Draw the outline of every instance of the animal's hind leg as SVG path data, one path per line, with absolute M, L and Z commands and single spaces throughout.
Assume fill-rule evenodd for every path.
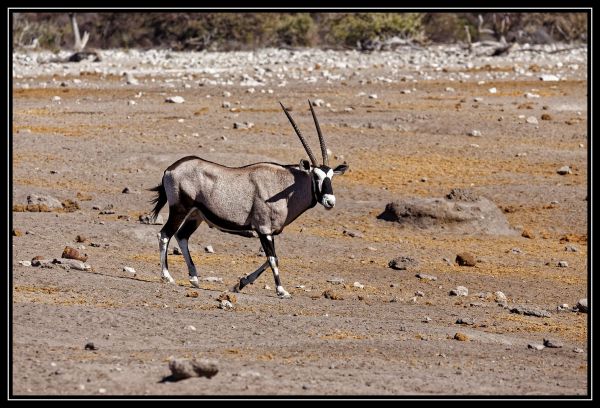
M 276 291 L 277 295 L 281 298 L 290 298 L 291 296 L 283 287 L 280 282 L 278 266 L 278 260 L 275 252 L 274 237 L 271 235 L 259 235 L 260 239 L 264 249 L 270 266 L 273 272 L 275 282 L 276 286 Z
M 198 212 L 193 209 L 175 235 L 185 260 L 188 270 L 190 283 L 195 287 L 199 287 L 197 271 L 190 254 L 188 246 L 188 242 L 189 238 L 202 222 L 202 218 Z
M 176 207 L 172 206 L 169 209 L 169 218 L 158 235 L 161 267 L 161 274 L 162 280 L 169 283 L 173 283 L 175 282 L 169 273 L 168 270 L 167 251 L 170 239 L 178 229 L 185 218 L 187 214 Z

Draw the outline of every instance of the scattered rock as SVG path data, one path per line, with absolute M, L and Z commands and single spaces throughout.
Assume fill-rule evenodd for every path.
M 185 330 L 194 331 L 196 331 L 196 327 L 192 325 L 189 325 L 185 327 Z
M 35 267 L 41 266 L 46 264 L 50 264 L 52 263 L 52 259 L 47 259 L 41 256 L 35 256 L 31 261 L 31 265 Z
M 415 294 L 415 296 L 419 297 L 423 297 L 425 296 L 424 292 L 420 291 L 416 291 Z
M 15 228 L 12 231 L 12 236 L 22 236 L 23 234 L 24 233 L 20 230 Z
M 231 107 L 231 103 L 227 101 L 223 101 L 221 106 L 224 108 L 229 109 Z
M 124 266 L 126 267 L 123 267 L 123 271 L 129 273 L 127 274 L 131 274 L 134 278 L 136 276 L 136 272 L 134 268 L 128 266 Z
M 77 249 L 67 246 L 66 246 L 63 251 L 61 258 L 62 256 L 62 258 L 80 260 L 78 261 L 86 262 L 88 258 L 87 254 L 81 255 Z
M 62 204 L 59 200 L 54 197 L 47 195 L 41 195 L 31 194 L 27 196 L 27 201 L 28 205 L 33 205 L 44 206 L 52 210 L 55 209 L 61 209 L 63 208 Z
M 230 301 L 226 300 L 221 300 L 219 306 L 219 308 L 225 310 L 229 310 L 233 308 L 234 307 L 232 303 Z
M 221 293 L 217 299 L 219 301 L 227 301 L 233 304 L 237 303 L 237 298 L 233 293 L 225 292 L 223 293 Z
M 453 338 L 456 340 L 461 341 L 467 341 L 469 340 L 468 336 L 462 333 L 458 332 L 456 332 Z
M 378 95 L 376 94 L 372 94 L 368 95 L 368 98 L 373 99 L 377 99 L 378 97 Z
M 432 320 L 429 316 L 425 316 L 422 321 L 424 323 L 428 323 Z
M 106 215 L 115 214 L 114 207 L 114 205 L 112 204 L 108 204 L 101 210 L 99 214 Z
M 93 344 L 95 343 L 91 342 L 89 342 L 85 345 L 84 349 L 86 350 L 90 350 L 95 351 L 93 350 L 98 350 L 98 347 Z
M 497 93 L 497 89 L 494 87 L 490 88 L 488 90 L 489 93 L 495 94 Z
M 321 99 L 316 99 L 311 102 L 313 104 L 311 105 L 317 107 L 321 107 L 326 103 Z
M 354 282 L 353 284 L 353 288 L 354 287 L 361 289 L 364 289 L 364 285 L 359 283 L 360 282 Z
M 361 238 L 365 237 L 364 236 L 361 232 L 348 230 L 344 230 L 343 233 L 343 234 L 351 237 Z
M 474 255 L 468 252 L 465 252 L 457 254 L 455 261 L 459 266 L 467 266 L 471 267 L 476 265 L 476 259 Z
M 544 74 L 539 77 L 541 81 L 559 81 L 559 78 L 555 75 L 548 74 Z
M 576 246 L 572 245 L 569 245 L 565 246 L 565 251 L 570 252 L 578 252 L 578 248 Z
M 233 124 L 233 128 L 236 129 L 249 129 L 253 127 L 254 127 L 254 123 L 250 122 L 236 122 Z
M 455 89 L 451 87 L 446 87 L 445 90 L 447 92 L 455 92 Z
M 184 102 L 185 102 L 184 98 L 180 96 L 172 96 L 174 97 L 169 97 L 165 99 L 165 102 L 169 103 L 173 103 L 180 104 Z
M 545 347 L 552 348 L 562 348 L 563 346 L 564 345 L 560 342 L 555 340 L 548 339 L 544 339 L 543 343 Z
M 60 266 L 65 269 L 72 269 L 84 271 L 87 271 L 91 269 L 91 266 L 88 264 L 79 260 L 73 259 L 63 258 L 58 259 L 53 259 L 51 262 L 52 264 L 56 264 Z M 44 262 L 40 260 L 40 266 L 45 266 Z M 32 263 L 33 266 L 33 260 Z
M 204 249 L 206 253 L 215 253 L 215 252 L 212 246 L 211 245 L 207 245 Z
M 186 297 L 197 298 L 198 298 L 199 294 L 198 292 L 193 290 L 189 290 L 186 294 Z
M 551 316 L 550 312 L 546 311 L 546 310 L 535 307 L 521 306 L 515 306 L 510 309 L 511 314 L 512 313 L 525 315 L 539 317 L 549 317 Z
M 558 174 L 563 175 L 572 174 L 572 171 L 569 166 L 564 166 L 557 170 L 557 172 Z
M 503 292 L 499 291 L 498 291 L 494 293 L 496 302 L 505 302 L 507 301 L 507 297 L 506 296 Z
M 540 95 L 539 94 L 529 93 L 530 92 L 526 93 L 523 95 L 527 98 L 540 98 Z
M 551 115 L 550 115 L 546 113 L 541 115 L 541 120 L 543 120 L 547 121 L 552 120 L 552 119 Z
M 324 291 L 322 295 L 327 299 L 336 300 L 343 300 L 343 297 L 339 294 L 330 289 L 329 289 L 325 291 Z
M 157 225 L 162 225 L 164 222 L 163 218 L 160 214 L 154 219 L 152 215 L 146 214 L 144 214 L 139 216 L 139 220 L 142 224 Z
M 568 267 L 568 262 L 566 261 L 559 261 L 557 264 L 558 267 Z
M 219 277 L 206 277 L 202 279 L 203 281 L 212 282 L 223 282 L 223 278 Z
M 63 211 L 68 212 L 74 212 L 80 209 L 78 202 L 70 199 L 67 199 L 61 202 L 61 203 Z
M 531 231 L 528 229 L 524 229 L 522 232 L 521 236 L 526 238 L 533 239 L 535 238 L 535 236 L 532 231 Z
M 573 352 L 578 353 L 583 353 L 584 351 L 583 349 L 579 348 L 575 348 L 574 347 Z
M 345 282 L 343 278 L 331 278 L 326 281 L 334 285 L 341 285 Z
M 129 187 L 125 187 L 122 191 L 123 194 L 128 194 L 132 193 L 132 191 Z
M 217 374 L 219 370 L 216 362 L 208 360 L 198 360 L 176 359 L 172 359 L 169 363 L 169 368 L 172 373 L 170 377 L 165 378 L 165 380 L 173 381 L 177 381 L 193 377 L 202 377 L 211 378 Z
M 89 239 L 86 236 L 82 235 L 77 235 L 75 240 L 77 241 L 75 242 L 81 243 L 85 242 Z
M 481 137 L 482 135 L 482 133 L 478 130 L 470 130 L 472 131 L 468 132 L 468 136 L 477 137 Z
M 533 116 L 529 116 L 528 118 L 527 116 L 526 122 L 530 124 L 538 124 L 538 119 Z
M 527 345 L 529 349 L 539 350 L 543 350 L 545 347 L 544 345 L 531 343 Z
M 456 324 L 467 325 L 474 325 L 474 319 L 470 318 L 459 318 L 458 320 L 457 318 Z
M 18 263 L 23 266 L 32 266 L 32 262 L 30 261 L 19 261 Z
M 416 277 L 420 279 L 432 281 L 436 281 L 437 279 L 437 277 L 435 276 L 421 273 L 417 273 L 419 274 L 416 274 Z
M 138 85 L 139 83 L 139 81 L 130 73 L 125 73 L 126 79 L 126 83 L 130 85 Z
M 583 298 L 579 300 L 578 301 L 576 307 L 578 311 L 582 312 L 583 313 L 588 313 L 588 302 L 587 298 Z
M 272 288 L 267 284 L 265 284 L 263 288 L 263 289 L 267 290 L 271 290 Z
M 457 288 L 451 290 L 449 293 L 452 296 L 468 296 L 468 290 L 466 287 L 462 286 L 458 286 Z
M 389 261 L 388 266 L 393 269 L 398 270 L 406 270 L 409 268 L 413 268 L 418 266 L 418 261 L 411 257 L 407 256 L 400 256 Z

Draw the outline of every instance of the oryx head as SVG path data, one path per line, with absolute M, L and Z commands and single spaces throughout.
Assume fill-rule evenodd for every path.
M 334 168 L 329 167 L 329 162 L 326 144 L 323 136 L 315 113 L 309 99 L 309 105 L 315 124 L 320 144 L 323 160 L 323 164 L 319 165 L 315 157 L 294 121 L 285 107 L 280 103 L 286 115 L 290 121 L 309 157 L 310 162 L 304 159 L 300 162 L 299 168 L 311 174 L 313 181 L 313 192 L 317 201 L 327 209 L 331 209 L 335 206 L 336 200 L 334 195 L 331 181 L 334 175 L 342 175 L 350 167 L 346 164 L 341 164 Z

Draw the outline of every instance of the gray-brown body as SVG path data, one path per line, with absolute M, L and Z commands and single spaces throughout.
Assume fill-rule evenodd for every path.
M 259 163 L 237 168 L 228 167 L 193 156 L 188 156 L 171 165 L 164 173 L 163 182 L 170 210 L 188 213 L 192 208 L 196 208 L 202 217 L 208 224 L 226 232 L 239 233 L 255 231 L 259 234 L 270 235 L 278 235 L 290 223 L 305 211 L 317 204 L 312 191 L 312 182 L 310 174 L 299 169 L 297 164 L 285 166 L 272 163 Z

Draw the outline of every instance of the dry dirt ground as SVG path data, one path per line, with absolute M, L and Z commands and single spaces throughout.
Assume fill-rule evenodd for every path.
M 25 205 L 30 193 L 77 201 L 78 211 L 12 212 L 12 227 L 22 233 L 12 237 L 12 359 L 11 372 L 13 396 L 62 395 L 250 396 L 381 395 L 392 397 L 431 395 L 586 395 L 588 387 L 588 315 L 570 310 L 579 299 L 588 297 L 588 207 L 587 59 L 573 67 L 567 53 L 552 55 L 531 52 L 520 67 L 531 76 L 513 75 L 515 61 L 489 58 L 467 67 L 402 66 L 390 72 L 385 53 L 362 56 L 359 76 L 332 63 L 329 71 L 345 77 L 331 82 L 288 78 L 286 85 L 246 86 L 202 82 L 216 74 L 158 69 L 150 73 L 130 62 L 139 84 L 130 86 L 110 61 L 43 65 L 44 70 L 24 69 L 17 62 L 13 70 L 12 205 Z M 316 109 L 335 164 L 346 161 L 351 169 L 333 182 L 338 205 L 329 212 L 319 205 L 302 215 L 276 239 L 283 284 L 293 298 L 277 299 L 270 270 L 238 294 L 233 310 L 221 310 L 216 298 L 263 262 L 259 241 L 223 233 L 202 224 L 189 243 L 200 277 L 221 277 L 223 282 L 202 281 L 200 290 L 190 287 L 182 255 L 168 256 L 175 285 L 161 283 L 156 234 L 161 226 L 141 224 L 137 217 L 150 211 L 153 194 L 146 190 L 159 183 L 165 167 L 189 154 L 235 167 L 259 161 L 297 163 L 306 155 L 277 102 L 285 102 L 317 153 L 319 149 L 306 99 L 322 99 L 327 104 Z M 453 233 L 453 228 L 421 230 L 378 219 L 388 202 L 404 197 L 442 197 L 454 188 L 468 189 L 496 203 L 515 233 L 506 235 Z M 166 381 L 170 358 L 215 359 L 220 371 L 212 378 L 192 378 L 176 382 Z M 87 254 L 91 271 L 19 265 L 35 257 L 58 258 L 67 244 Z M 388 262 L 398 256 L 410 256 L 419 263 L 406 270 L 389 269 Z M 516 305 L 545 309 L 550 317 L 528 316 L 509 312 Z M 457 266 L 456 255 L 467 250 L 479 260 L 474 267 Z M 528 349 L 528 343 L 542 344 L 545 338 L 562 343 L 562 348 Z M 540 74 L 560 73 L 562 81 L 550 82 L 537 79 Z M 457 285 L 468 287 L 468 296 L 449 296 Z M 507 308 L 495 302 L 496 290 L 507 295 Z M 176 95 L 186 98 L 183 104 L 165 103 L 165 98 Z M 253 122 L 251 129 L 233 129 L 233 122 Z M 311 74 L 329 66 L 314 58 Z M 417 272 L 437 276 L 436 282 L 417 278 Z M 573 174 L 559 175 L 556 171 L 567 164 Z M 110 203 L 115 214 L 99 214 Z M 124 266 L 136 268 L 135 277 L 123 271 Z M 457 319 L 474 320 L 472 325 L 457 324 Z M 204 246 L 212 245 L 216 253 L 205 253 Z M 567 311 L 557 311 L 557 305 L 569 304 Z M 339 299 L 324 298 L 328 289 Z M 360 233 L 354 237 L 344 234 L 345 229 Z M 92 341 L 98 350 L 84 349 Z M 481 137 L 467 135 L 479 129 Z M 532 115 L 538 124 L 525 122 Z M 327 282 L 340 277 L 342 284 Z

